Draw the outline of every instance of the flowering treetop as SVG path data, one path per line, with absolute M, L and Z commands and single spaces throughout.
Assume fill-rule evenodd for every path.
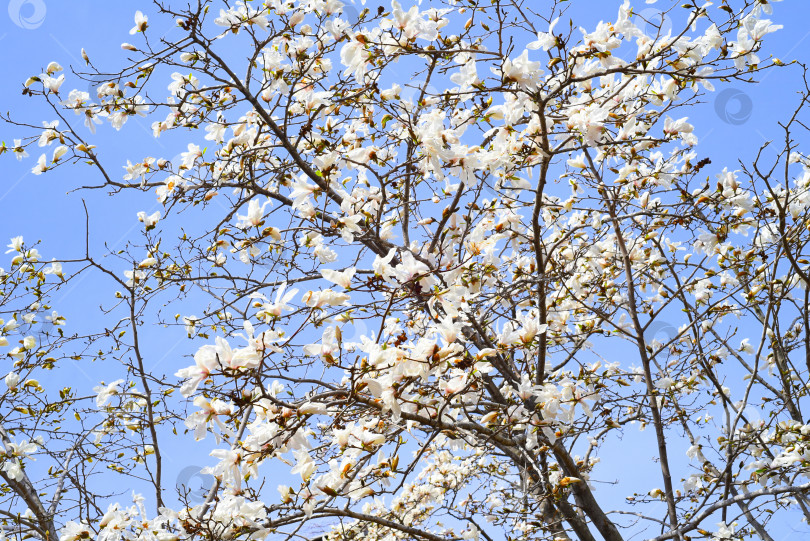
M 10 536 L 79 539 L 294 539 L 308 523 L 324 525 L 328 539 L 623 539 L 640 533 L 656 539 L 763 537 L 776 516 L 810 516 L 807 471 L 810 431 L 804 413 L 810 367 L 806 254 L 810 164 L 793 143 L 804 101 L 785 125 L 785 149 L 766 167 L 763 159 L 708 179 L 688 108 L 727 80 L 748 81 L 773 63 L 760 50 L 774 26 L 765 0 L 660 6 L 673 28 L 643 20 L 626 0 L 613 20 L 585 29 L 568 20 L 565 2 L 446 2 L 368 7 L 353 16 L 339 0 L 276 1 L 206 2 L 178 7 L 156 2 L 154 15 L 136 12 L 127 64 L 90 92 L 76 89 L 56 61 L 25 82 L 25 93 L 47 101 L 55 115 L 40 125 L 8 119 L 33 131 L 2 150 L 21 158 L 37 153 L 36 175 L 65 166 L 90 166 L 98 180 L 85 188 L 151 193 L 162 209 L 137 213 L 143 236 L 109 263 L 87 249 L 80 272 L 98 272 L 116 283 L 121 319 L 89 341 L 111 344 L 123 377 L 97 387 L 92 398 L 66 392 L 57 414 L 42 390 L 8 374 L 6 400 L 28 410 L 1 422 L 29 439 L 3 439 Z M 174 375 L 151 374 L 144 361 L 145 321 L 164 321 L 160 305 L 196 302 L 201 315 L 177 315 L 173 322 L 202 344 Z M 165 482 L 162 450 L 181 429 L 211 448 L 213 485 L 203 501 L 193 502 Z M 148 118 L 155 138 L 181 134 L 189 140 L 177 158 L 133 154 L 125 166 L 106 163 L 96 132 L 106 122 L 119 131 L 134 115 Z M 619 500 L 600 486 L 634 464 L 605 450 L 631 430 L 650 426 L 643 438 L 657 461 L 657 475 L 641 493 L 618 482 Z M 90 455 L 116 475 L 146 479 L 153 492 L 108 506 L 72 465 Z M 3 284 L 49 283 L 21 238 L 10 245 L 15 258 Z M 18 372 L 44 369 L 46 347 L 66 351 L 83 340 L 23 344 L 10 352 Z M 172 41 L 152 34 L 155 17 L 173 19 L 183 36 Z M 42 448 L 57 466 L 37 480 L 27 463 Z M 74 409 L 84 430 L 41 429 Z M 74 78 L 103 76 L 83 51 L 84 67 L 74 67 Z M 2 340 L 21 334 L 5 324 Z

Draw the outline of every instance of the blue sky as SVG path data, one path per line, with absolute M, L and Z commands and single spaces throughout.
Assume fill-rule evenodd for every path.
M 50 61 L 81 69 L 80 51 L 84 47 L 98 68 L 114 71 L 127 57 L 119 44 L 132 39 L 129 33 L 136 8 L 152 14 L 151 3 L 143 1 L 74 0 L 10 0 L 7 13 L 0 10 L 0 44 L 6 52 L 0 59 L 2 77 L 0 109 L 18 120 L 38 124 L 53 117 L 38 101 L 21 95 L 22 84 L 28 76 L 40 74 Z M 120 247 L 140 230 L 136 212 L 158 210 L 153 193 L 110 197 L 99 191 L 73 191 L 76 187 L 93 182 L 94 168 L 70 167 L 37 177 L 29 173 L 37 157 L 32 150 L 32 157 L 22 162 L 3 156 L 3 174 L 0 178 L 0 240 L 23 234 L 27 241 L 43 240 L 39 250 L 46 257 L 70 258 L 80 256 L 84 248 L 84 199 L 91 214 L 91 247 L 99 254 L 106 244 L 111 250 Z M 738 159 L 749 163 L 763 142 L 782 136 L 776 122 L 789 116 L 798 100 L 796 94 L 801 78 L 798 66 L 764 72 L 754 85 L 733 82 L 718 86 L 718 92 L 705 96 L 705 102 L 690 111 L 690 119 L 700 140 L 699 157 L 710 157 L 713 163 L 705 170 L 710 174 L 738 167 Z M 186 146 L 181 139 L 152 139 L 149 121 L 135 118 L 120 133 L 105 125 L 98 132 L 105 135 L 103 153 L 114 175 L 123 171 L 120 166 L 148 155 L 172 159 Z M 790 0 L 774 4 L 773 20 L 785 28 L 769 37 L 762 58 L 771 54 L 785 62 L 796 59 L 810 63 L 810 1 Z M 63 293 L 56 308 L 67 315 L 70 323 L 77 320 L 90 327 L 103 321 L 97 310 L 98 304 L 108 302 L 112 283 L 96 288 L 90 279 Z M 182 330 L 177 330 L 177 340 L 150 346 L 150 366 L 169 375 L 189 362 L 181 357 L 190 351 Z M 614 19 L 619 0 L 573 1 L 570 13 L 581 26 L 589 28 L 601 19 Z M 182 449 L 183 459 L 172 460 L 169 469 L 180 474 L 190 465 L 209 463 L 205 445 L 195 450 Z M 106 377 L 104 367 L 77 368 L 77 376 L 88 386 Z M 150 31 L 157 35 L 172 32 L 174 21 L 150 17 Z M 27 131 L 0 123 L 0 139 L 8 143 Z M 784 530 L 776 540 L 798 539 L 804 534 L 792 532 L 794 524 L 781 524 Z M 637 0 L 638 9 L 653 16 L 655 8 Z M 643 468 L 621 474 L 644 479 Z M 624 453 L 638 435 L 628 436 L 627 447 L 608 452 Z M 69 76 L 64 88 L 81 87 Z

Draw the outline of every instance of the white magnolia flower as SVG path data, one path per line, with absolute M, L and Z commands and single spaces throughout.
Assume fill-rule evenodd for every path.
M 8 388 L 12 390 L 16 389 L 18 384 L 20 380 L 20 376 L 14 372 L 9 372 L 11 373 L 7 374 L 4 380 L 5 384 Z
M 139 9 L 135 14 L 134 19 L 135 25 L 129 32 L 131 36 L 139 32 L 144 32 L 148 25 L 148 17 L 143 14 Z
M 23 240 L 23 236 L 18 236 L 11 238 L 11 243 L 6 246 L 10 249 L 5 252 L 6 253 L 15 252 L 13 251 L 19 252 L 22 250 Z
M 94 387 L 93 391 L 97 393 L 96 400 L 97 407 L 101 408 L 106 406 L 112 397 L 118 395 L 120 392 L 120 386 L 124 383 L 124 379 L 118 379 L 109 384 L 105 385 L 104 384 Z
M 161 215 L 160 211 L 157 211 L 148 216 L 145 211 L 141 211 L 137 213 L 137 215 L 139 221 L 144 223 L 146 227 L 147 231 L 153 229 L 156 225 L 160 219 Z
M 329 269 L 322 269 L 321 273 L 324 278 L 335 284 L 347 289 L 350 287 L 352 278 L 356 272 L 356 270 L 353 266 L 343 271 L 337 271 Z
M 255 227 L 261 224 L 264 216 L 265 209 L 270 203 L 269 199 L 262 204 L 261 205 L 256 197 L 250 200 L 248 207 L 247 215 L 236 215 L 239 220 L 237 227 L 244 229 L 251 227 Z

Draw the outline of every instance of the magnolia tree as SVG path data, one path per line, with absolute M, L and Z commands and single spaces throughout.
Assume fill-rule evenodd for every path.
M 149 16 L 137 11 L 126 65 L 103 72 L 83 50 L 84 64 L 65 71 L 56 61 L 26 81 L 23 92 L 51 108 L 48 119 L 7 118 L 21 134 L 4 152 L 22 159 L 29 154 L 35 175 L 64 167 L 82 168 L 82 189 L 156 197 L 161 209 L 137 213 L 141 235 L 118 248 L 44 263 L 34 243 L 12 238 L 10 266 L 1 280 L 5 385 L 0 400 L 0 518 L 7 538 L 52 540 L 307 539 L 431 540 L 484 539 L 772 539 L 775 523 L 810 520 L 809 312 L 810 160 L 797 146 L 808 87 L 785 119 L 779 148 L 736 166 L 710 165 L 686 117 L 702 96 L 730 80 L 747 81 L 777 63 L 760 50 L 775 26 L 767 0 L 656 4 L 665 17 L 644 17 L 625 1 L 612 21 L 578 29 L 565 11 L 572 2 L 450 0 L 353 8 L 335 0 L 156 2 Z M 80 334 L 51 305 L 55 293 L 87 273 L 110 286 L 104 327 Z M 136 115 L 149 119 L 154 137 L 181 139 L 186 150 L 172 159 L 128 149 L 128 164 L 109 163 L 97 126 L 109 122 L 117 131 Z M 166 474 L 166 453 L 178 453 L 183 431 L 209 452 L 210 490 L 197 499 Z M 80 365 L 94 360 L 121 376 L 86 393 L 55 376 L 71 358 Z M 149 369 L 148 345 L 180 332 L 189 336 L 166 375 Z M 622 479 L 651 455 L 655 474 L 629 485 Z M 153 33 L 156 16 L 177 26 L 173 40 Z M 637 453 L 621 451 L 622 440 L 632 437 Z M 89 212 L 87 231 L 101 236 Z

